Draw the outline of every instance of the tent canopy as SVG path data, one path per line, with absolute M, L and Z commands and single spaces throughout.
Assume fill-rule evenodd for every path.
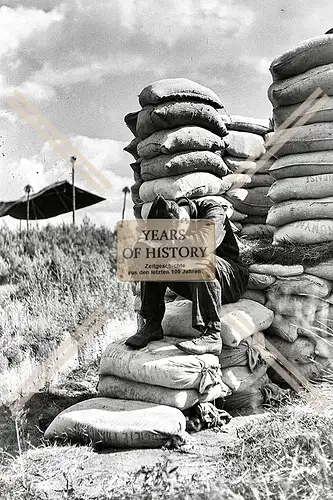
M 73 185 L 67 181 L 60 181 L 50 185 L 43 189 L 35 193 L 31 194 L 29 204 L 29 216 L 30 220 L 47 219 L 66 213 L 71 212 L 73 208 Z M 0 217 L 9 215 L 14 218 L 19 219 L 27 219 L 27 197 L 25 196 L 16 201 L 4 202 L 0 202 Z M 75 187 L 75 208 L 80 209 L 90 206 L 105 200 L 106 199 L 77 187 Z

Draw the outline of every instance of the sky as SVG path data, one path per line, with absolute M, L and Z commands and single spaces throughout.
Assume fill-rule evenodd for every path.
M 271 106 L 267 97 L 267 90 L 271 82 L 269 67 L 275 57 L 292 48 L 305 39 L 323 34 L 333 26 L 333 13 L 330 0 L 159 0 L 10 0 L 0 2 L 0 201 L 14 200 L 22 197 L 24 185 L 31 184 L 35 192 L 56 180 L 70 179 L 70 164 L 57 155 L 30 125 L 16 114 L 7 99 L 17 89 L 110 181 L 110 187 L 99 192 L 107 201 L 77 212 L 78 223 L 87 215 L 93 223 L 112 226 L 121 218 L 124 187 L 133 184 L 130 165 L 132 157 L 122 150 L 134 137 L 123 122 L 125 114 L 139 109 L 138 95 L 145 86 L 158 79 L 185 77 L 207 86 L 217 93 L 229 114 L 239 114 L 261 118 L 270 118 Z M 95 192 L 81 173 L 77 165 L 76 185 Z M 5 216 L 0 222 L 16 228 L 18 222 Z M 47 221 L 54 223 L 72 220 L 69 214 Z M 132 218 L 132 205 L 129 200 L 125 217 Z

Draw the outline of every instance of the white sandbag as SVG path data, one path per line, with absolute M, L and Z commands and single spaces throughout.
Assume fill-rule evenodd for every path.
M 333 174 L 323 174 L 311 176 L 299 177 L 292 180 L 288 179 L 282 179 L 275 181 L 273 185 L 269 188 L 268 195 L 271 200 L 275 203 L 278 203 L 286 200 L 299 199 L 311 199 L 324 198 L 333 196 Z
M 305 272 L 312 275 L 329 280 L 329 281 L 333 281 L 333 259 L 330 259 L 313 266 L 309 266 L 305 268 Z
M 242 158 L 250 158 L 253 160 L 258 158 L 265 153 L 264 139 L 260 135 L 244 132 L 234 131 L 230 130 L 226 138 L 226 150 L 228 154 L 234 156 Z
M 266 300 L 266 296 L 265 292 L 258 290 L 250 290 L 250 289 L 246 291 L 242 297 L 242 299 L 246 299 L 254 301 L 260 303 L 261 305 L 265 305 Z
M 304 295 L 280 295 L 273 288 L 268 291 L 267 298 L 266 307 L 281 315 L 299 318 L 304 318 L 308 316 L 314 317 L 316 311 L 323 307 L 321 299 L 312 296 Z
M 275 133 L 274 144 L 274 156 L 277 158 L 287 155 L 307 153 L 318 151 L 329 150 L 333 150 L 333 122 L 325 122 L 321 123 L 315 123 L 307 125 L 293 127 L 290 129 L 286 129 Z
M 250 184 L 248 184 L 247 188 L 262 187 L 269 187 L 273 184 L 274 180 L 269 174 L 255 174 L 251 176 L 251 180 Z
M 225 123 L 228 130 L 231 130 L 256 134 L 263 136 L 271 131 L 272 129 L 269 119 L 262 119 L 237 115 L 227 115 L 222 113 L 222 118 Z
M 266 373 L 268 368 L 266 364 L 262 364 L 257 366 L 253 372 L 247 367 L 233 367 L 222 369 L 222 377 L 224 382 L 234 393 L 243 391 L 252 386 Z
M 201 199 L 199 200 L 210 200 L 215 202 L 222 206 L 224 209 L 228 218 L 232 221 L 232 216 L 234 212 L 231 202 L 227 200 L 222 196 L 204 196 L 199 198 Z M 141 215 L 142 219 L 147 219 L 153 202 L 148 202 L 143 204 L 141 208 Z
M 240 231 L 240 235 L 242 238 L 253 239 L 272 239 L 273 237 L 274 231 L 274 227 L 267 224 L 243 224 L 242 230 Z
M 326 279 L 320 278 L 306 273 L 301 274 L 303 275 L 290 277 L 279 277 L 271 287 L 275 294 L 296 295 L 307 295 L 325 298 L 330 294 L 333 288 L 333 282 Z
M 250 266 L 249 269 L 250 272 L 255 273 L 270 275 L 278 277 L 298 276 L 303 274 L 305 268 L 301 265 L 295 265 L 287 266 L 289 265 L 271 264 L 259 264 L 255 263 Z
M 308 325 L 302 318 L 283 315 L 284 314 L 275 313 L 274 318 L 272 324 L 267 331 L 267 334 L 274 335 L 291 343 L 296 341 L 299 335 L 298 330 L 301 325 L 307 327 Z
M 328 219 L 333 217 L 333 197 L 328 197 L 326 198 L 285 201 L 274 205 L 270 208 L 267 217 L 267 223 L 273 225 L 271 226 L 279 227 L 294 221 L 314 219 Z
M 221 337 L 224 344 L 228 346 L 237 346 L 244 339 L 259 331 L 263 331 L 270 325 L 273 320 L 273 313 L 269 310 L 260 304 L 251 300 L 240 299 L 237 303 L 225 304 L 222 306 L 221 327 Z M 166 335 L 170 335 L 181 338 L 193 338 L 197 337 L 201 334 L 192 327 L 192 302 L 188 300 L 184 300 L 166 304 L 166 312 L 162 324 L 163 330 Z
M 202 150 L 203 151 L 223 151 L 225 147 L 224 139 L 206 129 L 194 126 L 186 126 L 175 129 L 157 131 L 145 139 L 138 143 L 137 148 L 138 153 L 141 158 L 152 158 L 162 154 L 168 155 L 178 152 Z
M 227 154 L 225 154 L 223 158 L 223 159 L 225 163 L 231 170 L 231 171 L 239 173 L 246 173 L 252 176 L 256 171 L 256 162 L 245 158 L 239 158 L 231 156 Z
M 128 400 L 142 401 L 170 406 L 183 410 L 190 408 L 198 403 L 214 401 L 216 398 L 224 397 L 232 391 L 222 382 L 218 385 L 212 386 L 208 388 L 207 392 L 201 394 L 195 389 L 184 390 L 180 389 L 172 389 L 164 387 L 151 385 L 133 381 L 129 381 L 112 375 L 100 376 L 98 387 L 98 396 L 104 397 Z
M 247 188 L 247 185 L 246 188 L 233 188 L 229 190 L 226 197 L 231 201 L 235 209 L 241 212 L 249 215 L 266 216 L 270 207 L 272 206 L 272 201 L 267 197 L 270 187 L 265 187 Z
M 184 78 L 175 78 L 173 79 L 165 79 L 154 82 L 143 89 L 139 95 L 139 102 L 142 107 L 152 104 L 157 104 L 163 101 L 178 100 L 190 100 L 204 102 L 210 104 L 215 108 L 222 108 L 223 105 L 218 96 L 210 89 L 188 79 Z
M 333 64 L 324 65 L 316 67 L 296 76 L 283 80 L 274 82 L 268 89 L 268 96 L 274 108 L 278 106 L 302 103 L 316 91 L 319 89 L 325 94 L 329 96 L 333 95 Z
M 142 179 L 146 181 L 154 179 L 197 172 L 207 172 L 215 175 L 220 178 L 232 172 L 227 166 L 221 156 L 209 151 L 193 151 L 191 152 L 177 153 L 170 155 L 161 155 L 155 158 L 142 160 L 140 167 Z
M 129 401 L 106 398 L 94 398 L 76 404 L 65 410 L 56 417 L 46 430 L 44 438 L 48 440 L 59 438 L 64 438 L 86 444 L 92 444 L 107 448 L 148 448 L 161 447 L 173 436 L 186 437 L 186 420 L 181 411 L 176 408 L 137 401 Z
M 218 356 L 207 354 L 195 356 L 186 354 L 175 346 L 179 339 L 165 336 L 162 340 L 152 342 L 146 347 L 139 350 L 133 350 L 125 345 L 125 340 L 120 340 L 109 345 L 101 357 L 100 370 L 100 375 L 114 375 L 127 380 L 175 389 L 196 389 L 202 394 L 211 386 L 216 385 L 221 381 Z
M 333 122 L 333 97 L 326 96 L 324 100 L 320 98 L 314 100 L 311 106 L 300 110 L 299 104 L 295 104 L 287 106 L 278 106 L 273 111 L 274 128 L 276 129 L 281 126 L 289 128 L 293 126 L 296 121 L 300 119 L 305 120 L 304 124 L 308 124 L 324 122 Z
M 142 184 L 139 190 L 140 199 L 145 202 L 153 201 L 158 194 L 162 195 L 167 199 L 173 200 L 182 197 L 194 198 L 209 195 L 216 195 L 223 194 L 233 186 L 238 184 L 250 182 L 250 177 L 245 174 L 231 174 L 227 175 L 221 179 L 210 173 L 202 172 L 193 173 L 158 179 L 147 181 Z
M 287 178 L 301 177 L 324 174 L 333 174 L 333 156 L 331 151 L 320 151 L 314 152 L 288 155 L 281 157 L 275 161 L 269 170 L 270 175 L 277 180 Z
M 294 48 L 275 58 L 271 64 L 270 69 L 272 75 L 274 79 L 288 78 L 292 76 L 297 75 L 315 67 L 328 64 L 333 62 L 333 54 L 332 49 L 333 39 L 333 35 L 329 34 L 325 34 L 319 36 L 304 40 Z
M 267 275 L 259 273 L 255 273 L 251 272 L 249 274 L 248 288 L 250 289 L 259 290 L 264 290 L 271 286 L 276 280 L 276 277 L 271 275 Z
M 273 245 L 276 245 L 284 243 L 307 244 L 315 244 L 329 242 L 333 241 L 333 219 L 317 219 L 315 220 L 298 221 L 287 224 L 277 229 L 274 234 Z
M 190 125 L 202 127 L 223 138 L 227 133 L 226 127 L 221 116 L 216 109 L 210 105 L 198 102 L 180 101 L 181 102 L 173 101 L 155 105 L 149 105 L 143 108 L 139 113 L 137 117 L 136 130 L 137 135 L 143 140 L 158 130 L 165 130 Z

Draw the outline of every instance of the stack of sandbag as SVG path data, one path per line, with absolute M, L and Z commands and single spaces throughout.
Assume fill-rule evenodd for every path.
M 273 320 L 273 313 L 263 306 L 250 300 L 241 300 L 235 303 L 223 305 L 221 320 L 222 325 L 221 334 L 223 345 L 222 351 L 219 357 L 223 383 L 229 388 L 229 394 L 226 394 L 224 408 L 228 411 L 240 411 L 259 408 L 264 403 L 264 394 L 263 389 L 270 382 L 266 374 L 268 366 L 264 360 L 265 356 L 265 340 L 262 332 L 270 326 Z M 186 338 L 195 338 L 200 334 L 192 326 L 192 304 L 190 300 L 180 299 L 166 304 L 166 311 L 162 325 L 165 334 L 181 339 Z
M 268 91 L 269 98 L 273 106 L 274 136 L 274 153 L 276 160 L 269 172 L 275 180 L 268 194 L 274 204 L 268 215 L 267 222 L 276 228 L 274 234 L 274 244 L 289 242 L 297 244 L 314 244 L 333 241 L 333 85 L 333 35 L 329 34 L 303 41 L 295 48 L 276 58 L 272 63 L 270 69 L 274 80 Z
M 142 401 L 174 407 L 183 410 L 190 408 L 198 403 L 207 402 L 223 397 L 230 392 L 229 388 L 223 383 L 219 360 L 217 356 L 211 354 L 199 355 L 190 355 L 183 352 L 174 345 L 180 340 L 166 335 L 162 340 L 152 342 L 146 347 L 139 350 L 133 350 L 125 345 L 125 339 L 110 344 L 102 356 L 100 366 L 100 376 L 98 390 L 100 396 L 125 400 Z
M 234 209 L 231 219 L 240 229 L 240 236 L 252 239 L 264 237 L 271 237 L 273 233 L 273 228 L 266 224 L 266 218 L 271 202 L 267 195 L 269 188 L 274 181 L 267 171 L 273 162 L 265 154 L 266 150 L 265 143 L 272 128 L 269 120 L 258 119 L 234 115 L 222 115 L 228 131 L 227 142 L 224 159 L 225 163 L 233 172 L 245 173 L 251 176 L 251 182 L 246 185 L 231 189 L 226 193 L 227 199 L 232 202 Z
M 226 145 L 225 138 L 227 131 L 223 120 L 217 109 L 222 107 L 221 101 L 213 91 L 199 84 L 183 78 L 156 81 L 144 88 L 139 96 L 139 102 L 142 107 L 140 111 L 126 115 L 125 121 L 135 137 L 129 146 L 125 149 L 133 155 L 136 161 L 131 166 L 133 170 L 135 183 L 131 188 L 135 217 L 146 218 L 152 202 L 157 194 L 162 194 L 167 200 L 176 199 L 184 196 L 191 198 L 214 196 L 224 207 L 228 206 L 222 195 L 234 186 L 246 184 L 252 180 L 245 173 L 234 173 L 225 163 L 223 157 Z
M 309 379 L 320 378 L 329 378 L 329 373 L 333 367 L 333 344 L 331 340 L 333 332 L 333 259 L 314 266 L 305 267 L 301 265 L 253 264 L 250 268 L 249 288 L 260 297 L 267 308 L 274 312 L 274 318 L 270 326 L 265 333 L 266 337 L 266 346 L 270 351 L 270 344 L 282 355 L 277 357 L 284 364 L 283 357 L 304 377 Z

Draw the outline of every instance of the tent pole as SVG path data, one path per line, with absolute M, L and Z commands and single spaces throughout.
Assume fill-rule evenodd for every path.
M 73 227 L 75 227 L 75 212 L 76 208 L 75 189 L 75 165 L 76 157 L 74 156 L 72 156 L 70 160 L 71 160 L 72 168 L 72 194 L 73 206 L 72 210 L 73 218 Z

